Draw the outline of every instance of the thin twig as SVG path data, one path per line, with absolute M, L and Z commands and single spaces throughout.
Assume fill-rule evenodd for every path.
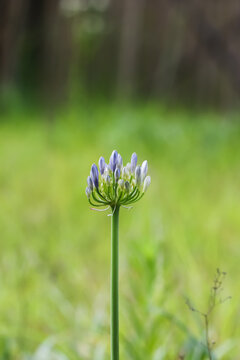
M 220 297 L 220 293 L 221 293 L 223 289 L 222 286 L 223 281 L 226 275 L 226 272 L 223 272 L 218 269 L 217 269 L 210 295 L 209 300 L 209 304 L 208 308 L 206 312 L 203 312 L 199 310 L 192 306 L 189 299 L 186 299 L 186 304 L 191 311 L 200 314 L 203 318 L 204 316 L 205 336 L 206 346 L 209 358 L 209 360 L 213 360 L 212 350 L 211 341 L 210 343 L 209 330 L 209 318 L 211 314 L 217 305 L 221 304 L 227 300 L 232 298 L 229 296 L 222 300 Z

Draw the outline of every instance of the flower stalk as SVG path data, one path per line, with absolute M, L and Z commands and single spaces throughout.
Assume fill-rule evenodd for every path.
M 111 235 L 111 319 L 111 360 L 119 360 L 119 212 L 121 206 L 125 207 L 133 204 L 141 199 L 146 192 L 151 182 L 150 176 L 147 176 L 148 168 L 148 164 L 146 160 L 141 165 L 137 165 L 137 156 L 134 152 L 131 158 L 131 162 L 123 166 L 123 161 L 121 156 L 115 149 L 110 156 L 109 164 L 105 163 L 104 157 L 100 157 L 99 162 L 99 171 L 96 164 L 92 164 L 90 175 L 87 179 L 88 185 L 86 189 L 86 195 L 91 206 L 94 206 L 94 210 L 103 211 L 111 208 L 112 212 Z M 106 206 L 105 210 L 100 210 L 97 208 Z
M 120 208 L 118 205 L 115 209 L 113 209 L 111 229 L 111 360 L 119 360 L 119 214 Z

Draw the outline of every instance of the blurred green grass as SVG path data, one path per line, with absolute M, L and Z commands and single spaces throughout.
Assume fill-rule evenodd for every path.
M 148 158 L 152 184 L 146 196 L 130 211 L 121 209 L 120 246 L 120 277 L 121 358 L 127 360 L 146 360 L 177 359 L 178 354 L 185 349 L 190 360 L 204 359 L 204 348 L 200 343 L 204 335 L 201 320 L 187 309 L 184 297 L 189 296 L 197 307 L 205 307 L 216 267 L 228 272 L 224 293 L 233 297 L 231 301 L 223 304 L 217 309 L 212 319 L 211 333 L 216 342 L 216 353 L 219 359 L 238 359 L 240 328 L 239 296 L 240 172 L 240 126 L 236 116 L 226 114 L 220 115 L 209 112 L 196 114 L 181 110 L 167 109 L 159 106 L 138 104 L 138 106 L 96 104 L 58 114 L 56 121 L 50 122 L 40 113 L 23 114 L 24 112 L 3 115 L 0 127 L 0 222 L 1 244 L 0 267 L 0 359 L 63 360 L 109 360 L 109 284 L 110 250 L 110 220 L 105 213 L 96 213 L 90 210 L 85 195 L 86 178 L 92 164 L 102 155 L 107 159 L 113 149 L 118 149 L 126 163 L 134 150 L 138 153 L 140 162 Z

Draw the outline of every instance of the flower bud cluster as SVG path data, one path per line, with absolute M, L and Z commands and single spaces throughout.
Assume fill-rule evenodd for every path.
M 91 205 L 95 206 L 103 206 L 108 205 L 114 208 L 117 206 L 133 204 L 141 198 L 148 188 L 151 182 L 151 178 L 147 175 L 148 169 L 148 163 L 146 159 L 141 166 L 137 164 L 137 157 L 136 153 L 133 153 L 130 162 L 123 166 L 123 161 L 121 156 L 115 149 L 110 156 L 109 164 L 106 163 L 103 157 L 100 157 L 99 162 L 99 170 L 96 164 L 93 164 L 91 168 L 90 175 L 87 179 L 88 185 L 86 189 L 86 194 Z

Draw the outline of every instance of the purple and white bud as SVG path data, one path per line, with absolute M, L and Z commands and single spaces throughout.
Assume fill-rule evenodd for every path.
M 102 176 L 104 172 L 105 171 L 106 165 L 105 161 L 103 157 L 100 157 L 99 162 L 99 169 Z
M 92 179 L 92 181 L 95 187 L 98 188 L 99 183 L 98 178 L 99 180 L 99 175 L 97 166 L 94 164 L 93 163 L 91 170 L 90 175 Z
M 148 163 L 146 159 L 145 161 L 143 161 L 141 168 L 142 177 L 142 181 L 144 181 L 145 177 L 146 178 L 148 170 Z
M 120 176 L 120 169 L 118 168 L 116 168 L 114 173 L 115 181 L 117 182 L 119 180 Z
M 150 185 L 151 183 L 151 177 L 149 176 L 147 176 L 144 181 L 143 188 L 143 189 L 144 194 Z
M 93 182 L 91 177 L 89 175 L 87 179 L 88 186 L 91 191 L 93 190 Z
M 122 173 L 122 177 L 125 179 L 128 178 L 129 174 L 129 172 L 127 168 L 128 167 L 123 167 Z
M 117 161 L 117 169 L 118 167 L 121 171 L 123 165 L 123 161 L 121 156 L 122 155 L 118 154 Z
M 123 190 L 124 188 L 125 183 L 123 179 L 120 179 L 118 183 L 120 189 Z
M 127 180 L 125 183 L 125 189 L 128 194 L 130 190 L 130 184 Z
M 109 175 L 107 175 L 105 179 L 107 185 L 109 186 L 111 182 L 111 179 Z
M 116 166 L 117 166 L 117 162 L 118 154 L 116 150 L 114 150 L 111 155 L 110 158 L 109 164 L 112 171 L 115 172 Z
M 134 173 L 137 165 L 137 154 L 135 153 L 133 153 L 131 157 L 131 172 Z
M 126 168 L 126 169 L 130 175 L 131 171 L 131 163 L 127 163 Z
M 90 199 L 91 193 L 92 192 L 90 188 L 88 187 L 87 186 L 85 191 L 88 199 Z
M 141 166 L 137 165 L 139 166 L 136 167 L 135 174 L 136 185 L 139 186 L 141 185 Z

